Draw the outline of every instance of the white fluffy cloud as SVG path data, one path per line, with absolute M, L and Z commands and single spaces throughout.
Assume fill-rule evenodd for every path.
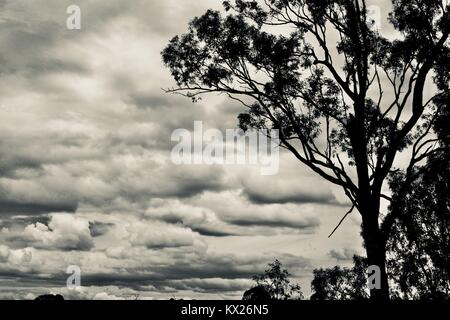
M 49 223 L 48 226 L 38 222 L 33 225 L 28 225 L 24 230 L 23 235 L 31 240 L 34 246 L 38 248 L 70 250 L 90 250 L 94 245 L 89 228 L 89 222 L 85 220 L 69 214 L 53 214 Z

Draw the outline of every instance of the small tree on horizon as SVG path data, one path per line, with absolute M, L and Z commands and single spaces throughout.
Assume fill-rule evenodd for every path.
M 268 297 L 272 300 L 302 300 L 304 297 L 299 284 L 291 284 L 289 277 L 290 275 L 287 269 L 283 269 L 282 264 L 277 258 L 274 262 L 268 264 L 269 268 L 265 270 L 264 274 L 254 276 L 253 280 L 256 284 L 250 291 L 255 288 L 266 293 Z M 246 294 L 244 294 L 245 299 Z

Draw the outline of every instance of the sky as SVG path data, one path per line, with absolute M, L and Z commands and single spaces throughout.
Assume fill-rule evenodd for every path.
M 315 175 L 286 152 L 281 152 L 279 174 L 263 177 L 256 166 L 176 165 L 171 160 L 171 133 L 178 128 L 192 129 L 194 121 L 203 121 L 204 127 L 224 129 L 237 127 L 237 116 L 242 109 L 238 103 L 223 96 L 210 96 L 194 104 L 188 99 L 162 91 L 175 83 L 161 61 L 160 53 L 174 35 L 186 32 L 189 20 L 211 8 L 220 8 L 220 0 L 143 0 L 129 1 L 107 0 L 15 0 L 1 0 L 0 7 L 0 299 L 32 299 L 41 294 L 58 293 L 69 299 L 157 299 L 181 298 L 238 299 L 252 285 L 251 276 L 263 272 L 269 262 L 279 258 L 308 296 L 313 269 L 337 265 L 350 266 L 353 254 L 362 252 L 359 217 L 355 210 L 331 239 L 329 234 L 350 207 L 342 192 Z M 68 30 L 66 8 L 72 4 L 81 6 L 82 30 Z M 67 269 L 72 264 L 81 268 L 81 289 L 71 291 L 66 287 Z

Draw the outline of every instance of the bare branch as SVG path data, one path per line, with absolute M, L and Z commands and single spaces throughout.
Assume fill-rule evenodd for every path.
M 349 211 L 345 214 L 338 224 L 331 233 L 328 237 L 328 238 L 332 238 L 331 237 L 337 230 L 341 225 L 343 222 L 347 217 L 347 216 L 351 214 L 355 207 L 354 204 Z

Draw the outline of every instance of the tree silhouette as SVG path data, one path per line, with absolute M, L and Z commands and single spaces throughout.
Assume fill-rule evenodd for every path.
M 242 300 L 251 301 L 256 301 L 263 302 L 272 300 L 272 298 L 269 293 L 265 286 L 255 286 L 245 291 Z
M 34 300 L 39 301 L 63 301 L 65 300 L 63 296 L 59 294 L 54 295 L 52 294 L 44 294 L 46 295 L 41 295 L 35 298 Z
M 354 265 L 352 269 L 344 268 L 337 266 L 333 268 L 323 269 L 315 269 L 313 272 L 314 277 L 311 283 L 311 287 L 312 291 L 311 300 L 364 300 L 369 298 L 368 292 L 366 271 L 367 269 L 367 259 L 355 255 L 353 259 Z
M 441 0 L 393 0 L 389 20 L 397 31 L 396 39 L 387 39 L 380 35 L 373 20 L 368 16 L 366 0 L 237 0 L 223 2 L 227 15 L 211 10 L 190 22 L 188 33 L 173 38 L 162 54 L 164 62 L 170 69 L 177 84 L 170 92 L 183 94 L 195 100 L 205 93 L 224 93 L 247 107 L 247 112 L 238 115 L 241 129 L 279 129 L 281 146 L 287 149 L 303 164 L 331 183 L 340 186 L 352 203 L 352 207 L 345 217 L 356 208 L 362 217 L 362 234 L 369 264 L 379 266 L 381 271 L 381 289 L 372 289 L 371 298 L 383 300 L 389 298 L 389 288 L 386 267 L 386 246 L 399 213 L 395 209 L 384 215 L 380 212 L 382 199 L 393 200 L 382 190 L 389 176 L 402 168 L 395 168 L 394 163 L 399 153 L 407 151 L 412 154 L 408 167 L 413 171 L 423 161 L 443 149 L 432 139 L 434 122 L 441 106 L 435 101 L 449 91 L 449 63 L 450 51 L 448 43 L 450 24 L 449 4 Z M 435 95 L 426 96 L 423 90 L 428 82 L 434 87 Z M 410 184 L 412 177 L 398 182 Z
M 285 269 L 282 268 L 282 263 L 278 260 L 276 260 L 269 264 L 269 268 L 263 274 L 254 276 L 253 279 L 255 281 L 256 285 L 244 293 L 243 300 L 261 301 L 266 300 L 300 300 L 304 298 L 299 284 L 291 284 L 289 278 L 289 272 Z
M 450 299 L 450 161 L 450 153 L 448 148 L 443 150 L 429 158 L 427 164 L 419 168 L 395 175 L 392 179 L 391 186 L 394 191 L 393 200 L 390 210 L 398 212 L 398 222 L 394 224 L 392 235 L 387 244 L 389 255 L 388 263 L 391 275 L 395 284 L 395 297 L 406 299 Z M 435 131 L 442 146 L 450 146 L 449 126 L 450 122 L 450 96 L 448 95 L 436 102 L 442 106 L 435 122 Z M 409 184 L 401 183 L 414 175 L 418 176 Z
M 426 164 L 415 169 L 393 175 L 390 182 L 393 193 L 393 201 L 390 207 L 390 211 L 396 210 L 398 218 L 394 224 L 392 234 L 387 243 L 387 263 L 389 267 L 388 277 L 391 284 L 391 296 L 396 299 L 450 300 L 450 196 L 450 150 L 445 148 L 431 156 Z M 352 269 L 338 267 L 326 269 L 314 269 L 314 278 L 311 285 L 313 291 L 312 300 L 357 300 L 367 298 L 367 291 L 366 258 L 354 256 L 354 265 Z M 436 101 L 441 107 L 434 123 L 434 129 L 437 138 L 442 146 L 450 146 L 450 95 L 445 95 Z M 405 184 L 408 179 L 411 184 Z M 414 174 L 416 178 L 411 179 Z

